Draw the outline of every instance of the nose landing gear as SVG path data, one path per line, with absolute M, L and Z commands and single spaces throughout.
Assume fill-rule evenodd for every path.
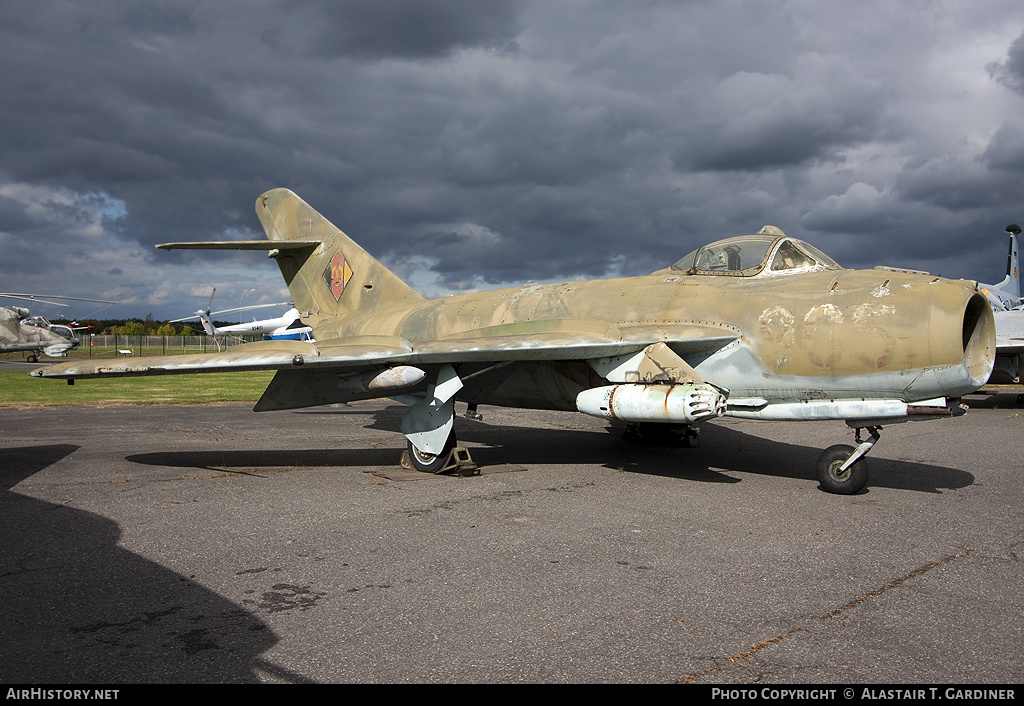
M 818 458 L 816 470 L 818 479 L 822 487 L 828 492 L 847 495 L 859 492 L 867 483 L 869 476 L 868 464 L 865 456 L 880 438 L 881 426 L 856 427 L 857 447 L 841 444 L 831 446 L 824 450 Z M 862 440 L 862 430 L 867 430 L 871 437 Z

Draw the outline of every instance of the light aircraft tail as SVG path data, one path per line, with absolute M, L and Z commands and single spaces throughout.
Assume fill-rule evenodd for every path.
M 1021 228 L 1015 224 L 1007 226 L 1006 231 L 1010 236 L 1010 240 L 1006 278 L 1007 290 L 1011 297 L 1019 304 L 1021 299 L 1021 293 L 1019 273 L 1019 260 L 1018 237 L 1021 232 Z
M 217 332 L 210 319 L 209 310 L 199 311 L 198 310 L 197 315 L 200 319 L 202 325 L 204 329 L 209 336 L 216 336 Z
M 256 200 L 256 211 L 269 240 L 172 243 L 158 245 L 163 248 L 267 250 L 277 262 L 287 285 L 293 302 L 303 318 L 315 331 L 321 321 L 356 311 L 367 311 L 386 306 L 422 300 L 418 293 L 290 190 L 274 189 L 263 194 Z

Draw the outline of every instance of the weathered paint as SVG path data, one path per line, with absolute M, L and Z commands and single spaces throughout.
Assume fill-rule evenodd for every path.
M 577 396 L 576 405 L 579 411 L 594 417 L 637 422 L 649 421 L 694 424 L 723 415 L 726 410 L 725 394 L 707 383 L 657 384 L 641 384 L 635 383 L 600 387 L 584 390 Z
M 814 409 L 843 409 L 835 401 L 873 399 L 910 403 L 942 396 L 956 397 L 978 388 L 988 377 L 994 358 L 994 328 L 991 310 L 973 282 L 948 280 L 919 273 L 884 270 L 856 271 L 820 266 L 808 271 L 721 277 L 666 268 L 646 276 L 522 287 L 426 300 L 290 191 L 275 190 L 261 196 L 256 207 L 269 239 L 262 244 L 279 264 L 296 306 L 314 330 L 318 343 L 212 355 L 182 363 L 158 358 L 133 362 L 151 373 L 258 367 L 281 369 L 263 409 L 297 406 L 342 396 L 336 385 L 324 385 L 326 371 L 378 370 L 398 364 L 417 365 L 431 377 L 445 363 L 458 364 L 460 377 L 476 376 L 455 397 L 469 402 L 573 410 L 578 393 L 610 382 L 592 361 L 608 358 L 620 361 L 608 369 L 624 375 L 634 372 L 625 362 L 660 342 L 683 364 L 670 366 L 668 356 L 645 357 L 638 370 L 704 379 L 729 391 L 730 398 L 763 399 L 773 415 L 799 409 L 793 418 L 805 418 L 807 409 L 784 406 L 813 400 Z M 56 367 L 39 375 L 61 377 L 99 374 L 82 362 Z M 253 250 L 260 242 L 246 240 L 237 247 Z M 318 392 L 288 390 L 318 385 Z

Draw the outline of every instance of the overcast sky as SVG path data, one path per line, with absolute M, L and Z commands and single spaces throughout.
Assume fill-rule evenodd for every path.
M 156 242 L 265 237 L 252 206 L 266 188 L 289 187 L 428 297 L 537 282 L 650 273 L 703 243 L 772 225 L 815 244 L 847 267 L 900 266 L 993 283 L 1005 275 L 1008 222 L 1024 223 L 1024 4 L 1017 0 L 835 2 L 522 0 L 245 0 L 138 2 L 134 0 L 37 1 L 0 3 L 0 290 L 119 300 L 100 317 L 178 318 L 204 306 L 216 285 L 215 309 L 288 299 L 276 265 L 258 252 L 218 254 L 154 250 Z M 68 315 L 86 317 L 97 307 L 74 306 Z

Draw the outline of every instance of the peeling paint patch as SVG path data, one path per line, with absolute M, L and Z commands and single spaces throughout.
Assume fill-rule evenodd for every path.
M 792 311 L 782 306 L 774 306 L 764 310 L 759 319 L 762 337 L 766 340 L 776 344 L 791 345 L 794 339 L 794 329 L 795 317 Z
M 845 318 L 841 309 L 833 304 L 822 304 L 809 309 L 804 318 L 803 338 L 809 361 L 819 369 L 828 369 L 835 365 L 840 355 L 840 350 L 835 342 L 841 339 L 839 328 L 843 323 Z
M 844 319 L 842 312 L 838 307 L 832 304 L 823 304 L 810 308 L 804 318 L 804 323 L 808 325 L 814 325 L 820 323 L 837 324 L 841 324 Z
M 853 308 L 852 312 L 854 322 L 858 324 L 863 324 L 868 323 L 871 317 L 893 315 L 895 312 L 895 306 L 887 304 L 863 304 Z

